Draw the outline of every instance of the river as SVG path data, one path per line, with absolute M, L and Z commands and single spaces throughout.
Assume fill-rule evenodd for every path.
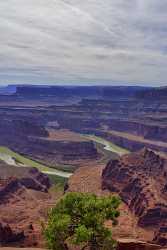
M 119 147 L 111 142 L 104 139 L 103 138 L 92 135 L 82 135 L 86 138 L 102 145 L 103 145 L 105 150 L 110 151 L 119 155 L 120 156 L 121 156 L 130 152 L 129 151 L 123 148 Z M 48 167 L 49 166 L 46 166 L 38 164 L 37 168 L 42 172 L 49 175 L 60 176 L 58 177 L 68 178 L 73 175 L 73 173 Z M 31 164 L 28 165 L 23 162 L 17 161 L 12 155 L 13 153 L 16 154 L 8 149 L 7 150 L 8 153 L 0 152 L 0 159 L 5 162 L 9 165 L 19 167 L 24 167 L 31 166 Z M 37 164 L 36 162 L 30 161 L 33 163 Z M 11 151 L 11 156 L 10 154 Z M 32 166 L 33 168 L 33 165 Z

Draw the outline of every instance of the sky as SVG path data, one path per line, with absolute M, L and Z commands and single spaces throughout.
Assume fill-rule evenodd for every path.
M 72 84 L 87 85 L 91 84 L 116 85 L 131 85 L 162 86 L 166 85 L 167 71 L 167 0 L 0 0 L 0 85 L 7 84 Z

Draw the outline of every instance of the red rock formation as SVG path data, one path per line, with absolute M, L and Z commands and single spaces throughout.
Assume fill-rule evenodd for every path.
M 28 169 L 26 168 L 19 169 L 14 167 L 10 167 L 16 169 L 16 176 L 18 175 L 18 177 L 8 177 L 8 173 L 1 172 L 0 187 L 0 245 L 23 246 L 21 247 L 30 246 L 38 246 L 43 244 L 42 238 L 41 231 L 40 221 L 44 219 L 47 212 L 47 208 L 53 203 L 52 197 L 48 190 L 51 185 L 48 176 L 39 172 L 37 169 L 33 168 Z M 4 169 L 6 167 L 7 172 L 9 167 L 4 165 Z
M 67 140 L 69 141 L 63 140 L 52 140 L 49 138 L 41 138 L 33 137 L 29 138 L 29 146 L 31 143 L 31 148 L 27 147 L 27 148 L 21 151 L 25 154 L 35 156 L 33 157 L 41 160 L 44 161 L 47 159 L 47 162 L 53 165 L 57 162 L 63 162 L 73 160 L 80 160 L 89 159 L 93 160 L 97 158 L 98 157 L 98 153 L 96 148 L 93 142 L 91 141 L 85 140 L 77 141 Z
M 3 204 L 5 199 L 7 199 L 14 193 L 20 189 L 25 189 L 23 188 L 30 189 L 31 189 L 43 192 L 47 192 L 48 188 L 51 186 L 50 181 L 47 175 L 44 174 L 39 172 L 36 168 L 33 168 L 29 170 L 29 171 L 26 175 L 21 178 L 11 177 L 7 179 L 4 179 L 0 180 L 0 205 L 1 203 Z
M 117 250 L 157 250 L 161 249 L 161 247 L 157 245 L 151 244 L 144 242 L 131 239 L 121 239 L 117 241 L 119 242 L 118 243 Z
M 20 240 L 24 240 L 24 233 L 23 231 L 19 232 L 14 232 L 9 225 L 7 225 L 0 223 L 0 244 L 4 245 L 8 243 L 22 241 Z
M 167 195 L 166 197 L 167 189 L 167 179 L 166 181 L 167 173 L 167 161 L 156 154 L 150 150 L 144 149 L 142 151 L 128 155 L 123 156 L 121 159 L 117 160 L 110 161 L 104 170 L 102 176 L 102 185 L 103 189 L 109 189 L 110 191 L 119 193 L 122 199 L 128 206 L 133 213 L 137 216 L 138 220 L 138 225 L 149 230 L 153 230 L 156 236 L 152 240 L 163 245 L 167 245 Z

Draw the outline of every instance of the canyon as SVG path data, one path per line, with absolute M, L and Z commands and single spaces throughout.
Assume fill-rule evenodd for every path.
M 120 209 L 121 214 L 118 227 L 114 228 L 113 234 L 119 243 L 119 249 L 135 249 L 161 249 L 167 245 L 167 201 L 166 197 L 167 187 L 166 177 L 167 173 L 167 103 L 164 92 L 160 89 L 137 87 L 72 87 L 15 86 L 9 93 L 1 91 L 0 98 L 0 158 L 5 161 L 0 163 L 0 241 L 3 246 L 28 247 L 44 247 L 44 242 L 41 232 L 41 222 L 46 222 L 48 210 L 63 196 L 64 192 L 90 192 L 99 195 L 106 195 L 117 194 L 123 199 Z M 5 164 L 6 154 L 9 157 Z M 109 227 L 111 222 L 107 222 Z M 144 98 L 148 94 L 148 98 Z M 6 153 L 4 157 L 4 149 Z
M 159 93 L 160 89 L 127 87 L 80 87 L 51 87 L 27 87 L 22 86 L 16 88 L 16 93 L 6 96 L 0 95 L 0 116 L 1 120 L 0 129 L 3 136 L 1 145 L 5 140 L 9 144 L 12 140 L 12 136 L 16 136 L 13 139 L 14 143 L 18 137 L 29 144 L 33 144 L 32 139 L 33 131 L 30 131 L 29 124 L 34 132 L 35 137 L 48 137 L 47 129 L 66 129 L 83 134 L 93 134 L 97 135 L 101 134 L 106 138 L 110 136 L 115 143 L 132 151 L 140 149 L 146 146 L 154 150 L 166 152 L 167 150 L 167 119 L 167 108 L 166 99 L 157 94 L 154 100 L 139 97 L 145 91 L 153 91 Z M 8 137 L 5 137 L 5 133 L 4 129 L 11 131 Z M 11 127 L 20 132 L 14 134 Z M 128 138 L 123 134 L 126 133 Z M 27 134 L 26 138 L 23 136 Z

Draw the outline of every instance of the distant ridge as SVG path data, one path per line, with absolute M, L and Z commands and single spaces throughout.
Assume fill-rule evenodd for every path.
M 48 85 L 43 86 L 33 85 L 29 86 L 21 85 L 22 86 L 17 86 L 16 95 L 23 96 L 50 96 L 67 97 L 71 96 L 86 97 L 102 97 L 100 98 L 107 97 L 118 97 L 116 96 L 123 97 L 129 97 L 134 96 L 136 92 L 141 91 L 147 89 L 146 87 L 130 86 L 46 86 Z
M 4 86 L 0 87 L 0 94 L 3 95 L 7 95 L 14 94 L 16 92 L 17 86 L 15 85 L 7 85 L 9 86 Z
M 137 93 L 137 97 L 142 98 L 146 98 L 153 99 L 157 98 L 159 99 L 164 98 L 162 99 L 167 98 L 167 86 L 165 87 L 154 88 L 148 89 L 142 90 L 142 91 Z

